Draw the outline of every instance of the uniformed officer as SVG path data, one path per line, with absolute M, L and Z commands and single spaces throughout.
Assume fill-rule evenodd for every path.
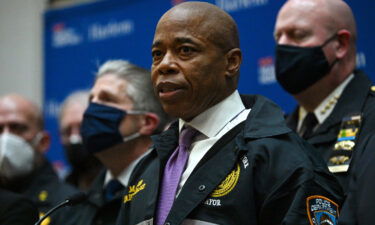
M 356 24 L 351 10 L 345 2 L 340 0 L 288 0 L 279 12 L 275 26 L 276 54 L 276 77 L 280 85 L 297 100 L 299 105 L 293 113 L 287 119 L 288 126 L 295 130 L 305 139 L 314 146 L 326 161 L 330 171 L 335 173 L 344 189 L 347 187 L 347 178 L 349 166 L 353 158 L 352 153 L 355 148 L 375 125 L 375 101 L 374 94 L 371 90 L 371 82 L 367 76 L 361 72 L 355 70 L 356 62 Z
M 66 220 L 63 225 L 75 224 L 84 225 L 104 224 L 106 225 L 115 224 L 122 200 L 123 192 L 128 185 L 129 178 L 136 164 L 146 155 L 151 144 L 151 135 L 163 130 L 168 118 L 152 91 L 150 72 L 124 60 L 113 60 L 105 62 L 99 69 L 96 80 L 89 97 L 89 105 L 84 114 L 81 129 L 81 134 L 85 150 L 99 159 L 105 168 L 96 178 L 88 192 L 89 196 L 87 202 L 71 209 L 66 215 Z
M 152 46 L 152 79 L 154 90 L 166 112 L 172 116 L 180 118 L 168 130 L 153 138 L 154 144 L 151 153 L 144 158 L 133 174 L 128 191 L 125 195 L 117 224 L 121 225 L 166 224 L 170 225 L 187 224 L 265 224 L 269 225 L 290 224 L 319 224 L 322 219 L 336 223 L 341 197 L 340 187 L 329 173 L 323 161 L 315 155 L 313 149 L 286 126 L 282 112 L 275 104 L 260 96 L 240 96 L 237 90 L 241 60 L 237 27 L 233 19 L 225 12 L 212 4 L 200 2 L 185 2 L 174 7 L 163 15 L 157 25 Z
M 19 95 L 12 94 L 0 97 L 0 186 L 9 190 L 20 193 L 32 200 L 38 208 L 41 216 L 53 207 L 64 200 L 71 195 L 77 192 L 73 187 L 59 181 L 57 174 L 53 170 L 52 166 L 44 156 L 44 154 L 49 147 L 50 141 L 50 136 L 43 128 L 43 119 L 40 109 L 33 103 Z M 57 212 L 53 217 L 47 217 L 45 224 L 60 224 Z
M 100 171 L 102 166 L 98 159 L 83 149 L 82 138 L 80 134 L 80 129 L 83 118 L 83 114 L 88 105 L 89 91 L 83 90 L 79 90 L 70 94 L 64 101 L 61 106 L 59 117 L 59 128 L 61 140 L 65 151 L 65 155 L 72 169 L 64 181 L 76 187 L 82 191 L 87 191 L 90 187 L 93 181 Z

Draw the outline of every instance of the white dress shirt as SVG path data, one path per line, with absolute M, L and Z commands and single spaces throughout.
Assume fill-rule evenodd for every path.
M 189 122 L 184 121 L 180 118 L 179 123 L 180 132 L 184 125 L 190 126 L 201 132 L 195 139 L 189 149 L 189 158 L 185 169 L 181 177 L 177 193 L 179 192 L 192 172 L 199 162 L 209 150 L 220 138 L 237 125 L 246 119 L 251 109 L 245 109 L 239 94 L 237 90 L 235 92 L 219 103 L 208 109 Z

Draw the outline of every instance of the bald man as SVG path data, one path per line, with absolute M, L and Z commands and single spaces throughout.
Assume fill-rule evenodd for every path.
M 330 171 L 334 173 L 346 191 L 348 181 L 347 177 L 350 166 L 354 163 L 353 152 L 360 143 L 364 136 L 370 132 L 375 125 L 375 113 L 374 109 L 375 103 L 374 93 L 371 88 L 372 84 L 368 77 L 360 71 L 355 70 L 356 56 L 356 25 L 351 9 L 343 0 L 288 0 L 278 13 L 274 34 L 277 43 L 276 52 L 276 77 L 281 86 L 296 99 L 299 105 L 287 120 L 288 126 L 299 133 L 302 137 L 314 146 L 323 157 Z
M 286 126 L 282 112 L 276 105 L 261 96 L 240 96 L 237 90 L 241 57 L 237 27 L 234 21 L 228 14 L 212 4 L 200 2 L 186 2 L 176 6 L 163 15 L 157 25 L 152 46 L 152 80 L 155 92 L 167 114 L 179 118 L 167 131 L 153 138 L 154 145 L 150 154 L 145 157 L 134 172 L 127 192 L 123 198 L 123 204 L 117 224 L 125 225 L 145 224 L 168 225 L 189 224 L 231 224 L 235 225 L 254 224 L 312 224 L 311 220 L 318 221 L 326 215 L 335 223 L 338 213 L 338 205 L 341 199 L 339 186 L 331 176 L 322 160 L 314 155 L 313 149 Z
M 22 194 L 34 202 L 40 211 L 40 216 L 72 194 L 76 193 L 75 189 L 65 184 L 60 182 L 51 165 L 43 155 L 49 147 L 50 141 L 50 137 L 43 127 L 43 120 L 41 111 L 36 105 L 20 95 L 13 94 L 0 97 L 0 187 Z M 49 224 L 59 224 L 58 214 L 54 217 L 48 218 Z

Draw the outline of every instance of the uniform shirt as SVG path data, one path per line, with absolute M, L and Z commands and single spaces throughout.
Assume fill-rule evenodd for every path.
M 318 105 L 314 111 L 314 113 L 318 121 L 318 125 L 315 128 L 315 129 L 320 125 L 326 120 L 333 110 L 337 102 L 345 88 L 354 77 L 354 74 L 352 74 L 344 80 L 336 89 L 332 92 Z M 303 106 L 299 107 L 299 119 L 297 129 L 298 133 L 299 133 L 303 122 L 308 112 L 302 107 Z
M 189 149 L 190 154 L 188 160 L 186 168 L 181 177 L 177 193 L 179 192 L 190 175 L 199 162 L 213 145 L 225 134 L 237 125 L 246 119 L 251 109 L 246 109 L 237 90 L 221 102 L 210 108 L 199 115 L 189 122 L 186 122 L 181 119 L 179 121 L 179 131 L 185 125 L 191 126 L 200 132 L 200 133 L 192 144 Z
M 353 149 L 353 155 L 350 162 L 350 167 L 356 164 L 356 152 L 361 152 L 361 150 L 358 146 L 362 144 L 364 137 L 373 132 L 375 125 L 375 89 L 372 88 L 372 82 L 367 75 L 360 71 L 356 70 L 353 73 L 355 77 L 346 84 L 341 84 L 346 86 L 334 106 L 332 111 L 323 122 L 316 127 L 312 135 L 308 138 L 306 140 L 315 147 L 317 152 L 321 155 L 328 165 L 333 152 L 333 148 L 338 141 L 339 141 L 338 136 L 342 127 L 342 122 L 350 116 L 360 113 L 361 115 L 361 120 L 359 132 L 355 138 L 355 145 Z M 299 107 L 290 114 L 287 119 L 287 125 L 294 130 L 298 131 L 297 127 L 299 119 Z M 347 177 L 349 173 L 343 171 L 335 173 L 335 176 L 339 179 L 340 183 L 346 192 L 348 181 Z

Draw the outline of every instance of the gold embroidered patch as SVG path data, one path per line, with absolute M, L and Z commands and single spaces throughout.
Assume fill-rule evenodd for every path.
M 143 180 L 141 180 L 136 184 L 138 185 L 135 185 L 129 186 L 129 190 L 128 194 L 124 196 L 123 202 L 125 203 L 131 201 L 134 196 L 140 191 L 144 189 L 145 189 L 146 185 L 147 184 L 143 183 Z
M 238 181 L 240 173 L 240 166 L 238 163 L 236 169 L 234 169 L 216 189 L 212 192 L 211 196 L 214 197 L 221 197 L 226 195 L 233 190 L 233 189 L 236 185 Z

